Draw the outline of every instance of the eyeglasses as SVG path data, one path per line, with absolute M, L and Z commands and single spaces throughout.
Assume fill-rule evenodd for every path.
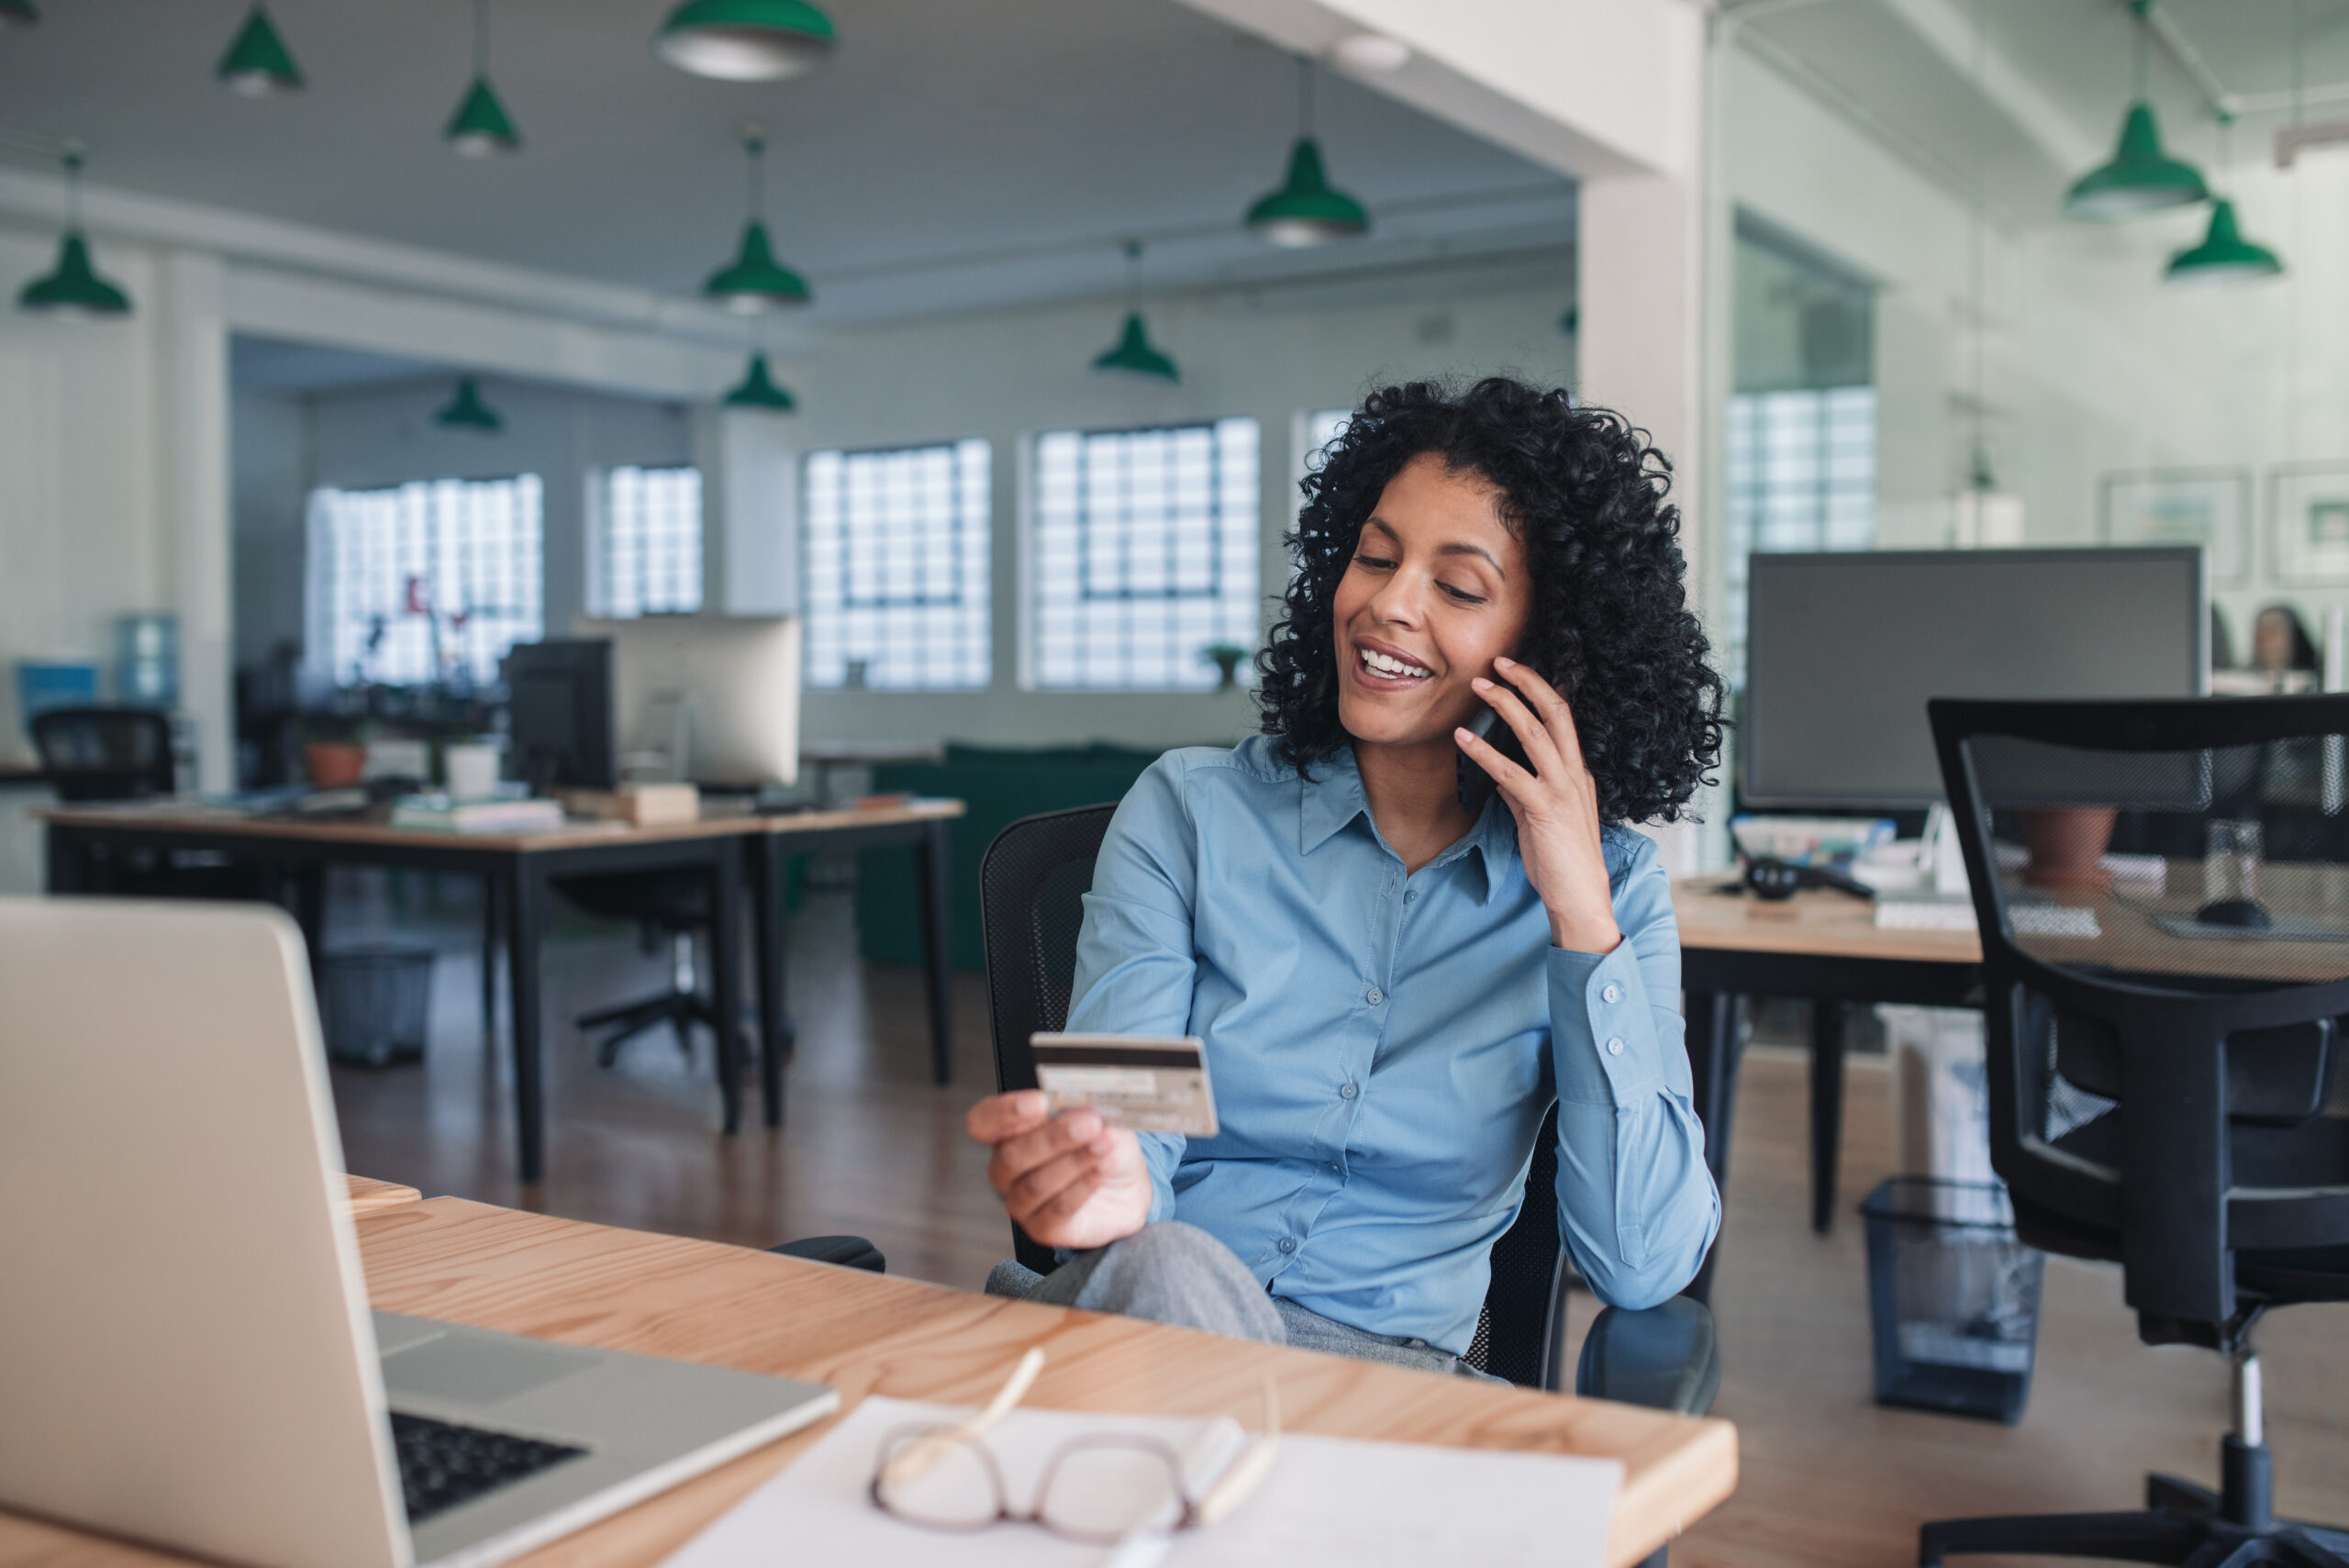
M 1144 1434 L 1098 1433 L 1075 1439 L 1053 1452 L 1041 1471 L 1031 1506 L 1013 1507 L 999 1465 L 982 1440 L 1018 1405 L 1044 1367 L 1043 1350 L 1030 1348 L 994 1398 L 974 1417 L 959 1424 L 902 1429 L 885 1440 L 870 1489 L 873 1503 L 899 1520 L 937 1530 L 973 1531 L 1007 1522 L 1031 1524 L 1072 1540 L 1115 1545 L 1140 1536 L 1209 1526 L 1227 1517 L 1259 1486 L 1276 1457 L 1279 1426 L 1276 1388 L 1269 1376 L 1264 1384 L 1264 1430 L 1196 1495 L 1190 1489 L 1185 1457 L 1164 1443 Z M 1221 1420 L 1208 1430 L 1228 1443 L 1235 1429 Z

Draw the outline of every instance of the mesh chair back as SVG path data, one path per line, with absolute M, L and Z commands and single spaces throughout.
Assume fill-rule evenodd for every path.
M 1063 1027 L 1070 1004 L 1084 895 L 1091 889 L 1094 864 L 1116 806 L 1108 804 L 1035 816 L 1014 822 L 995 838 L 981 868 L 982 913 L 998 1090 L 1006 1091 L 1036 1085 L 1030 1036 Z M 1555 1203 L 1555 1109 L 1553 1106 L 1537 1140 L 1524 1201 L 1516 1221 L 1493 1250 L 1491 1283 L 1466 1361 L 1480 1369 L 1519 1384 L 1557 1389 L 1563 1368 L 1564 1314 L 1563 1265 Z M 1057 1265 L 1052 1251 L 1037 1243 L 1014 1225 L 1015 1254 L 1022 1264 L 1044 1273 Z
M 61 802 L 88 802 L 135 799 L 174 792 L 175 777 L 169 717 L 163 714 L 140 708 L 56 708 L 36 716 L 30 728 L 46 774 Z
M 2180 1326 L 2232 1324 L 2238 1315 L 2236 1253 L 2349 1244 L 2349 1120 L 2325 1114 L 2334 1088 L 2342 1016 L 2349 1006 L 2349 697 L 2010 703 L 1934 701 L 1930 709 L 1946 786 L 1964 843 L 1984 949 L 1994 1163 L 2042 1245 L 2120 1259 L 2147 1337 L 2208 1338 Z

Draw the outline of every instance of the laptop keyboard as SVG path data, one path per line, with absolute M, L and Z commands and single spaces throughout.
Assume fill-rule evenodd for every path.
M 584 1449 L 395 1412 L 390 1417 L 407 1520 L 412 1526 L 480 1496 L 585 1453 Z

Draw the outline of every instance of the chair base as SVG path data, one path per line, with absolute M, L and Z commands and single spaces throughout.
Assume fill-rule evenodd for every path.
M 2003 1553 L 2169 1564 L 2181 1568 L 2247 1568 L 2253 1564 L 2278 1564 L 2292 1568 L 2349 1568 L 2349 1531 L 2277 1519 L 2262 1528 L 2229 1521 L 2218 1493 L 2174 1476 L 2149 1475 L 2145 1511 L 2009 1517 L 1929 1523 L 1920 1529 L 1919 1568 L 1939 1568 L 1947 1554 Z
M 611 1006 L 579 1015 L 574 1021 L 584 1031 L 617 1026 L 597 1043 L 596 1060 L 600 1068 L 612 1068 L 623 1045 L 640 1034 L 666 1023 L 674 1030 L 680 1053 L 690 1057 L 693 1027 L 699 1024 L 715 1034 L 719 1025 L 715 1009 L 694 992 L 673 991 L 636 1002 Z

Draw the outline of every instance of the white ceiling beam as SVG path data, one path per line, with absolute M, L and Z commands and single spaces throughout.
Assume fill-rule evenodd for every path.
M 1408 45 L 1410 58 L 1393 71 L 1353 72 L 1363 84 L 1577 180 L 1649 174 L 1693 176 L 1699 155 L 1699 105 L 1687 100 L 1703 47 L 1704 6 L 1694 0 L 1186 0 L 1189 6 L 1295 53 L 1323 59 L 1342 39 L 1371 32 Z
M 742 319 L 691 298 L 600 284 L 206 206 L 84 183 L 83 198 L 84 226 L 99 238 L 212 253 L 230 261 L 525 314 L 534 317 L 737 345 L 746 341 Z M 0 169 L 0 221 L 35 232 L 54 231 L 65 211 L 61 178 Z M 772 339 L 777 352 L 804 348 L 812 339 L 807 324 L 786 322 Z
M 1950 0 L 1878 0 L 1888 12 L 1901 21 L 1965 82 L 1974 82 L 1979 59 L 1980 91 L 1991 106 L 2044 153 L 2059 170 L 2084 171 L 2101 163 L 2110 154 L 2109 133 L 2092 133 L 2083 128 L 2065 109 L 2039 89 L 1996 44 L 1978 40 L 1974 16 Z

